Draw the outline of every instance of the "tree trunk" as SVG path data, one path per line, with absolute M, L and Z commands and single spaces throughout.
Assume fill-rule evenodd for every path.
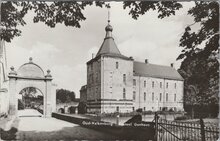
M 192 105 L 191 114 L 191 118 L 194 119 L 194 107 Z

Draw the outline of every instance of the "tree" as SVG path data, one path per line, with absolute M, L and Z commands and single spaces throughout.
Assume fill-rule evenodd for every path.
M 75 101 L 75 93 L 71 91 L 63 89 L 58 89 L 56 93 L 56 97 L 57 103 L 69 103 L 73 101 Z
M 182 53 L 178 56 L 177 60 L 184 59 L 179 70 L 179 71 L 185 80 L 185 88 L 190 85 L 196 86 L 199 92 L 197 98 L 200 104 L 210 105 L 219 101 L 217 97 L 219 79 L 218 72 L 219 64 L 216 55 L 218 53 L 219 27 L 219 7 L 218 2 L 212 1 L 207 2 L 203 1 L 196 1 L 194 6 L 187 13 L 194 18 L 194 23 L 193 23 L 186 27 L 179 44 L 182 49 Z M 21 31 L 16 27 L 19 25 L 25 25 L 26 23 L 23 19 L 29 10 L 34 10 L 35 14 L 33 18 L 33 22 L 43 22 L 50 27 L 55 27 L 59 23 L 78 28 L 80 28 L 80 22 L 86 19 L 82 13 L 86 6 L 94 5 L 94 2 L 86 2 L 54 2 L 50 3 L 42 2 L 4 2 L 1 9 L 2 17 L 2 26 L 6 28 L 2 30 L 1 38 L 9 42 L 15 37 L 21 35 Z M 129 14 L 133 19 L 137 20 L 139 16 L 143 15 L 150 10 L 157 10 L 158 14 L 158 18 L 163 18 L 175 15 L 176 11 L 183 7 L 180 2 L 168 1 L 126 1 L 122 4 L 124 9 L 129 9 Z M 95 2 L 95 5 L 99 7 L 109 6 L 103 2 Z M 193 26 L 200 25 L 200 28 L 196 31 L 193 30 Z
M 213 105 L 218 105 L 219 81 L 219 64 L 217 59 L 219 35 L 219 6 L 218 2 L 212 1 L 208 2 L 200 1 L 196 1 L 194 6 L 188 11 L 188 15 L 194 16 L 194 22 L 185 28 L 185 31 L 182 36 L 180 40 L 180 47 L 182 47 L 182 53 L 178 56 L 177 60 L 184 59 L 179 70 L 185 81 L 184 87 L 185 91 L 188 91 L 191 85 L 195 86 L 198 90 L 195 98 L 198 105 L 203 106 L 208 106 L 210 110 Z M 175 11 L 180 9 L 182 7 L 181 3 L 175 2 L 155 2 L 157 1 L 147 2 L 142 1 L 140 2 L 132 1 L 124 2 L 124 9 L 129 8 L 130 10 L 129 14 L 135 19 L 138 19 L 139 16 L 144 14 L 151 9 L 152 10 L 158 10 L 158 18 L 164 18 L 173 15 L 175 15 Z M 193 96 L 189 94 L 184 96 L 186 104 Z M 200 28 L 196 31 L 193 30 L 193 26 L 200 25 Z M 213 112 L 218 112 L 218 109 Z
M 51 27 L 55 27 L 57 23 L 63 24 L 66 26 L 71 26 L 76 28 L 80 28 L 80 22 L 85 20 L 86 19 L 81 11 L 85 9 L 85 7 L 94 4 L 99 7 L 103 6 L 104 2 L 96 1 L 97 2 L 87 1 L 83 1 L 79 2 L 73 1 L 65 1 L 67 2 L 58 1 L 50 2 L 36 1 L 32 2 L 28 1 L 17 2 L 7 1 L 6 2 L 2 2 L 1 11 L 1 24 L 2 28 L 0 37 L 7 42 L 11 42 L 13 38 L 21 35 L 21 30 L 17 28 L 20 24 L 22 26 L 26 25 L 24 18 L 27 13 L 32 10 L 35 14 L 33 18 L 33 23 L 41 22 L 45 23 L 47 26 Z
M 37 94 L 37 89 L 33 87 L 27 87 L 29 88 L 25 88 L 22 90 L 20 91 L 22 92 L 18 93 L 26 97 L 28 96 L 33 97 L 35 97 L 36 92 Z

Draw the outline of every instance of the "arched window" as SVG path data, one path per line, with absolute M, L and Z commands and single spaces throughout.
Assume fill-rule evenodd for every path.
M 154 81 L 152 81 L 152 88 L 154 88 Z
M 162 101 L 162 93 L 160 93 L 160 101 Z
M 133 79 L 133 86 L 136 86 L 136 81 L 137 80 Z
M 126 74 L 123 74 L 123 82 L 126 83 Z
M 144 92 L 144 101 L 146 101 L 146 92 Z
M 144 81 L 144 86 L 146 89 L 146 81 Z
M 176 103 L 176 94 L 174 94 L 174 100 Z
M 126 99 L 126 90 L 127 89 L 123 88 L 123 99 Z
M 136 98 L 136 93 L 137 92 L 133 91 L 133 100 L 137 99 Z
M 119 67 L 119 63 L 117 61 L 116 63 L 116 69 L 120 68 Z
M 152 101 L 154 101 L 154 93 L 152 93 Z

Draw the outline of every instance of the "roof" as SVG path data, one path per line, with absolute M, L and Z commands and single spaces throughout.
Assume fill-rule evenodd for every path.
M 105 38 L 97 54 L 97 56 L 101 54 L 110 54 L 108 53 L 113 54 L 121 55 L 121 54 L 115 43 L 113 38 L 112 37 L 109 37 Z
M 184 80 L 180 74 L 179 74 L 175 68 L 168 66 L 164 66 L 152 64 L 140 62 L 134 61 L 134 74 L 137 75 L 148 77 L 164 78 L 168 79 L 183 80 Z
M 113 57 L 117 57 L 125 59 L 127 59 L 129 58 L 121 54 L 115 42 L 113 36 L 112 38 L 112 33 L 113 29 L 111 25 L 109 24 L 108 24 L 105 29 L 106 31 L 106 35 L 102 44 L 96 56 L 97 57 L 101 55 L 109 56 Z

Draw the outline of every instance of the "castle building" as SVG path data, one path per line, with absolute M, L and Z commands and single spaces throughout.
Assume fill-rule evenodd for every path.
M 3 114 L 7 114 L 8 112 L 9 107 L 8 105 L 9 101 L 8 88 L 8 84 L 7 69 L 6 70 L 7 65 L 6 52 L 4 42 L 3 40 L 0 40 L 0 117 Z
M 135 61 L 132 57 L 127 57 L 121 54 L 112 36 L 113 27 L 108 23 L 105 29 L 106 33 L 104 40 L 96 56 L 87 62 L 87 85 L 83 86 L 80 92 L 81 101 L 85 102 L 87 106 L 87 113 L 109 113 L 120 112 L 122 113 L 131 112 L 137 109 L 141 108 L 145 111 L 153 111 L 166 110 L 183 111 L 183 85 L 184 81 L 181 76 L 173 66 L 163 66 L 159 65 L 151 64 L 146 60 L 142 62 Z

